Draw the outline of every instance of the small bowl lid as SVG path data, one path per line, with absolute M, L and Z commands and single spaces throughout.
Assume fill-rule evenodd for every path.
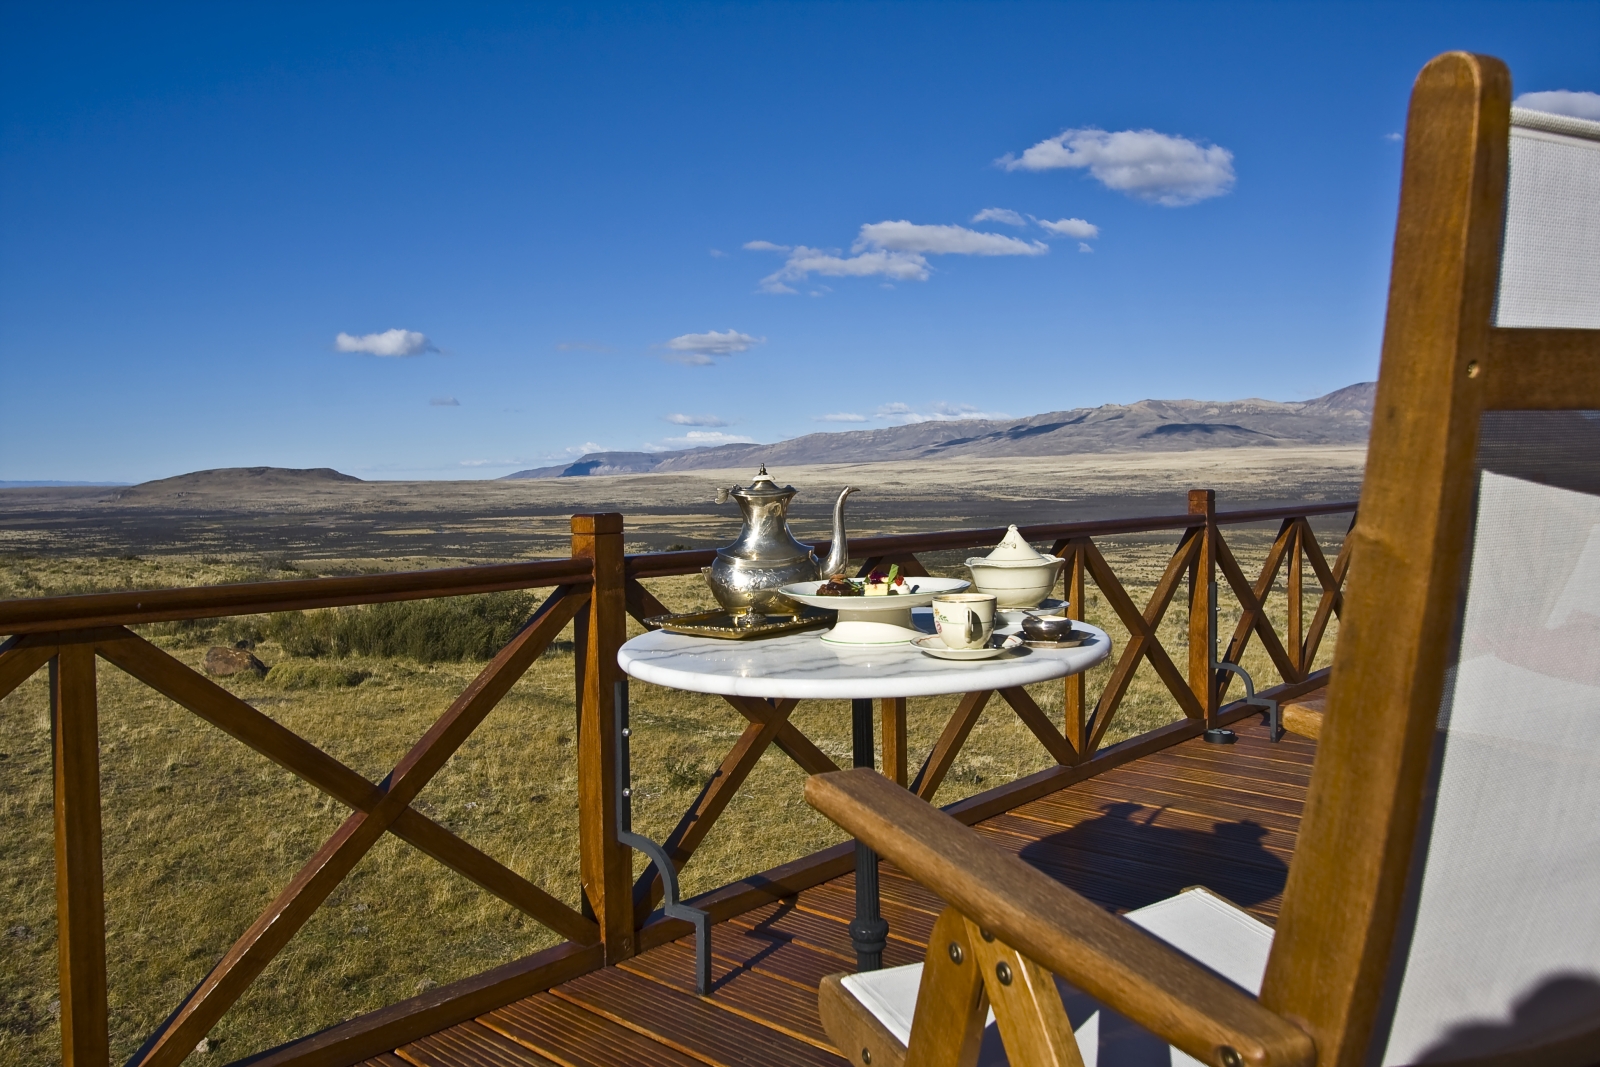
M 967 564 L 978 563 L 1006 566 L 1040 566 L 1056 562 L 1056 557 L 1043 555 L 1032 548 L 1019 532 L 1017 526 L 1013 524 L 1009 527 L 1005 536 L 987 557 L 972 557 L 967 560 Z

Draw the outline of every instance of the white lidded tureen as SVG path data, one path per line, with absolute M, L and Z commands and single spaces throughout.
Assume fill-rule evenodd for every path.
M 1043 555 L 1031 547 L 1015 525 L 1011 525 L 1003 539 L 987 557 L 969 557 L 965 562 L 973 576 L 973 584 L 977 591 L 994 595 L 1000 608 L 1036 608 L 1046 598 L 1054 587 L 1065 561 L 1059 557 Z

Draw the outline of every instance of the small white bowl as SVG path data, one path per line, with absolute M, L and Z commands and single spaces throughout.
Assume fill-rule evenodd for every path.
M 1038 606 L 1050 593 L 1058 579 L 1065 560 L 1061 558 L 1041 558 L 1036 562 L 1017 563 L 990 560 L 984 557 L 972 557 L 965 561 L 973 576 L 973 585 L 980 592 L 994 595 L 1000 608 L 1030 608 Z

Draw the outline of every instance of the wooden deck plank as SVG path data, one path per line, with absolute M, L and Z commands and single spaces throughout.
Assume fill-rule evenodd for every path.
M 843 969 L 853 969 L 856 959 L 852 942 L 849 937 L 847 922 L 801 909 L 793 900 L 776 903 L 735 918 L 730 923 L 788 938 L 832 957 L 838 961 Z M 885 966 L 896 966 L 921 960 L 922 954 L 920 947 L 895 940 L 886 945 L 884 959 Z
M 636 1064 L 646 1067 L 699 1067 L 701 1062 L 680 1051 L 548 993 L 541 993 L 480 1017 L 478 1023 L 566 1067 L 605 1067 L 617 1063 Z
M 1155 855 L 1182 863 L 1192 856 L 1216 855 L 1234 862 L 1274 868 L 1287 862 L 1292 852 L 1281 843 L 1288 837 L 1260 828 L 1261 833 L 1240 834 L 1236 824 L 1222 824 L 1221 830 L 1213 820 L 1199 820 L 1170 815 L 1159 809 L 1137 808 L 1133 811 L 1102 814 L 1068 824 L 1012 813 L 986 821 L 985 829 L 1011 835 L 1027 842 L 1058 843 L 1089 855 L 1148 859 Z M 1152 836 L 1160 842 L 1156 850 L 1149 847 Z
M 805 1067 L 840 1067 L 845 1062 L 835 1054 L 725 1010 L 700 997 L 668 988 L 620 968 L 607 968 L 568 982 L 553 990 L 553 994 L 716 1067 L 768 1067 L 776 1063 Z
M 451 1027 L 402 1047 L 396 1051 L 401 1058 L 416 1067 L 551 1067 L 554 1062 L 475 1022 L 471 1022 Z
M 1105 815 L 1127 815 L 1129 821 L 1192 829 L 1203 834 L 1211 834 L 1219 826 L 1257 826 L 1265 832 L 1261 839 L 1285 855 L 1291 854 L 1297 830 L 1279 818 L 1265 819 L 1255 817 L 1233 818 L 1234 812 L 1220 810 L 1177 797 L 1141 794 L 1139 799 L 1108 800 L 1102 797 L 1081 796 L 1076 798 L 1048 797 L 1028 807 L 1009 814 L 1069 828 Z
M 890 923 L 889 938 L 920 950 L 926 946 L 936 918 L 936 913 L 894 901 L 885 896 L 880 905 L 881 916 Z M 855 910 L 853 874 L 845 885 L 838 881 L 812 888 L 800 895 L 799 905 L 804 909 L 847 922 L 853 918 Z
M 1215 814 L 1202 813 L 1167 804 L 1149 804 L 1132 801 L 1108 803 L 1087 797 L 1070 797 L 1060 794 L 1026 805 L 996 818 L 1026 820 L 1055 828 L 1041 830 L 1041 834 L 1055 833 L 1112 815 L 1141 828 L 1149 824 L 1191 830 L 1203 834 L 1212 834 L 1219 823 L 1229 824 L 1230 820 L 1219 820 Z M 1295 837 L 1294 831 L 1266 826 L 1251 820 L 1267 832 L 1261 839 L 1262 846 L 1287 858 L 1292 853 Z
M 820 1020 L 815 992 L 749 968 L 739 966 L 714 955 L 712 961 L 712 983 L 707 999 L 727 1010 L 828 1051 L 834 1051 Z M 670 943 L 625 961 L 618 966 L 680 992 L 693 993 L 695 989 L 695 959 L 693 946 L 680 941 Z
M 409 1045 L 362 1067 L 547 1067 L 620 1067 L 627 1064 L 722 1067 L 842 1067 L 817 1015 L 815 987 L 822 976 L 855 966 L 847 925 L 854 914 L 853 872 L 718 923 L 713 932 L 713 987 L 708 997 L 695 995 L 692 939 L 671 942 Z M 1316 749 L 1315 743 L 1291 736 L 1273 745 L 1261 723 L 1237 723 L 1238 744 L 1219 746 L 1191 740 L 1024 804 L 976 825 L 980 835 L 1107 908 L 1118 911 L 1147 904 L 1193 884 L 1205 885 L 1269 922 L 1275 922 Z M 887 863 L 880 870 L 882 912 L 892 925 L 884 963 L 891 966 L 920 960 L 942 903 L 936 895 Z
M 713 954 L 731 962 L 792 983 L 806 990 L 815 991 L 824 976 L 844 970 L 854 970 L 853 961 L 847 961 L 786 938 L 724 924 L 713 940 Z

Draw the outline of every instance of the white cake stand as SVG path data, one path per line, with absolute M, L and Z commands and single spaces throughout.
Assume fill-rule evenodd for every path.
M 885 596 L 841 597 L 813 595 L 824 582 L 810 581 L 781 586 L 779 592 L 805 606 L 839 612 L 835 627 L 822 635 L 821 640 L 829 644 L 857 646 L 901 645 L 926 633 L 912 624 L 912 608 L 929 606 L 936 596 L 965 591 L 972 584 L 964 579 L 931 578 L 907 578 L 897 594 Z M 917 592 L 908 592 L 914 586 Z

